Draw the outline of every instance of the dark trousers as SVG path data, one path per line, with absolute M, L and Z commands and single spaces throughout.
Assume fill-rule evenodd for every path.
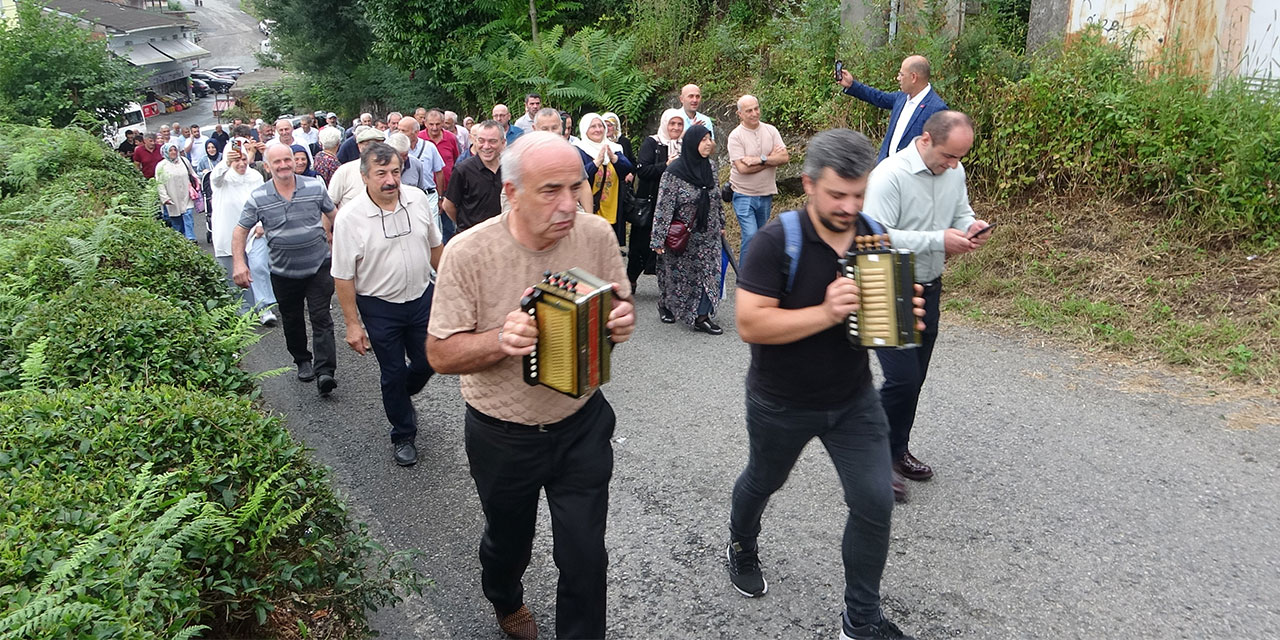
M 880 391 L 880 398 L 890 426 L 890 452 L 893 460 L 897 460 L 907 451 L 921 389 L 925 381 L 938 333 L 940 313 L 941 278 L 925 284 L 925 330 L 922 334 L 922 343 L 919 347 L 907 349 L 881 349 L 876 351 L 885 379 Z
M 833 409 L 817 410 L 783 406 L 747 391 L 746 422 L 749 441 L 749 460 L 733 489 L 730 522 L 731 539 L 753 549 L 761 527 L 761 518 L 771 495 L 783 486 L 805 445 L 814 437 L 819 438 L 829 453 L 840 480 L 848 512 L 842 540 L 842 553 L 845 575 L 845 607 L 854 623 L 864 623 L 880 619 L 880 582 L 888 551 L 893 500 L 890 460 L 888 456 L 888 427 L 873 385 L 867 383 L 847 405 Z
M 357 304 L 370 342 L 379 364 L 382 400 L 385 413 L 391 425 L 391 442 L 414 441 L 417 431 L 416 414 L 411 398 L 425 386 L 434 373 L 428 362 L 425 347 L 434 286 L 430 285 L 418 299 L 403 303 L 393 303 L 371 296 L 357 296 Z
M 334 290 L 334 284 L 330 272 L 330 260 L 325 260 L 316 273 L 306 278 L 289 278 L 272 274 L 271 279 L 276 298 L 286 345 L 296 364 L 313 360 L 312 352 L 308 348 L 306 329 L 306 317 L 310 317 L 314 355 L 314 370 L 317 375 L 333 375 L 336 369 L 336 350 L 330 305 Z
M 634 282 L 643 274 L 654 274 L 656 269 L 656 254 L 650 247 L 652 231 L 652 224 L 645 226 L 632 224 L 630 230 L 628 252 L 627 271 L 628 279 Z
M 544 429 L 497 420 L 467 405 L 464 437 L 470 468 L 487 522 L 479 550 L 484 594 L 501 616 L 513 613 L 523 604 L 522 577 L 530 561 L 540 490 L 545 490 L 552 520 L 554 561 L 559 571 L 556 606 L 556 633 L 558 638 L 604 638 L 606 623 L 606 572 L 608 561 L 604 543 L 608 502 L 608 485 L 613 471 L 612 437 L 617 417 L 599 390 L 576 414 Z

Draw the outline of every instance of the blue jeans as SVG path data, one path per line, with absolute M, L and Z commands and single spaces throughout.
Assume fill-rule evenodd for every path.
M 773 196 L 751 196 L 734 193 L 732 204 L 738 220 L 741 231 L 741 244 L 739 264 L 746 258 L 749 242 L 758 230 L 768 222 L 771 210 Z
M 890 443 L 892 460 L 897 460 L 908 451 L 910 434 L 913 427 L 919 396 L 926 377 L 939 328 L 941 284 L 941 278 L 925 284 L 925 330 L 921 333 L 922 343 L 918 348 L 900 349 L 880 349 L 876 351 L 885 378 L 880 393 L 880 398 L 890 426 Z
M 193 214 L 193 208 L 188 208 L 179 216 L 170 215 L 167 205 L 165 208 L 166 220 L 171 227 L 183 235 L 189 240 L 196 241 L 194 229 Z
M 749 440 L 749 460 L 733 489 L 730 519 L 730 537 L 747 548 L 755 548 L 763 513 L 772 494 L 782 487 L 805 445 L 815 437 L 819 438 L 830 455 L 842 485 L 844 502 L 848 511 L 842 539 L 842 554 L 845 576 L 844 606 L 855 625 L 880 620 L 880 582 L 888 551 L 893 500 L 887 423 L 874 387 L 869 381 L 847 405 L 821 410 L 785 406 L 747 391 L 746 400 L 746 423 Z
M 380 384 L 384 411 L 391 425 L 391 443 L 413 442 L 417 434 L 416 413 L 410 397 L 422 390 L 434 373 L 428 362 L 425 347 L 434 286 L 430 285 L 419 298 L 403 303 L 393 303 L 375 297 L 359 295 L 356 301 L 370 342 L 377 359 L 381 373 Z
M 276 303 L 275 295 L 271 283 L 268 247 L 265 239 L 257 239 L 246 253 L 248 265 L 252 276 L 251 288 L 247 289 L 241 288 L 232 281 L 233 261 L 232 256 L 216 256 L 216 261 L 224 268 L 228 283 L 236 293 L 241 302 L 239 312 L 245 314 L 255 310 L 264 310 Z

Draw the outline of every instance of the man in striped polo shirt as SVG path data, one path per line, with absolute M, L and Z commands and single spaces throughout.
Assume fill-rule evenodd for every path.
M 335 387 L 336 351 L 330 304 L 334 291 L 329 247 L 326 231 L 332 228 L 335 207 L 322 180 L 294 174 L 292 152 L 288 146 L 278 145 L 266 149 L 265 159 L 273 178 L 253 191 L 233 232 L 232 254 L 234 262 L 233 279 L 240 287 L 248 287 L 253 280 L 244 253 L 248 231 L 261 221 L 270 254 L 272 287 L 275 291 L 287 347 L 298 368 L 298 380 L 305 382 L 316 380 L 320 396 L 327 397 Z M 315 354 L 308 350 L 304 304 L 312 326 L 312 344 Z

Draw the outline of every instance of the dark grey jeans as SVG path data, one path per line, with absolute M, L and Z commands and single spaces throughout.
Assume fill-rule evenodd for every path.
M 854 624 L 880 620 L 880 582 L 888 551 L 893 500 L 887 422 L 874 387 L 868 382 L 847 405 L 825 411 L 783 406 L 747 391 L 746 420 L 749 443 L 749 461 L 734 486 L 730 518 L 731 538 L 749 548 L 754 547 L 761 528 L 761 518 L 771 495 L 783 486 L 804 446 L 815 437 L 819 438 L 830 455 L 842 485 L 848 513 L 842 540 L 842 555 L 845 572 L 845 607 Z

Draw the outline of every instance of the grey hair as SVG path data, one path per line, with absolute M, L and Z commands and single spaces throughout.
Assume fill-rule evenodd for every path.
M 412 131 L 415 133 L 420 130 L 420 125 L 415 117 L 402 117 L 400 122 L 403 123 L 407 122 L 411 124 Z
M 391 146 L 383 142 L 374 141 L 361 153 L 360 160 L 360 173 L 367 176 L 373 165 L 384 166 L 389 164 L 394 160 L 398 165 L 402 165 L 400 154 Z
M 157 135 L 158 134 L 149 132 L 145 134 L 144 133 L 143 139 L 146 140 L 153 140 L 153 141 L 157 139 Z
M 945 110 L 934 113 L 924 124 L 923 132 L 929 134 L 932 144 L 945 144 L 953 130 L 959 126 L 967 127 L 970 131 L 974 131 L 974 122 L 968 115 L 962 112 L 951 110 Z
M 404 119 L 404 115 L 397 111 L 393 111 L 393 112 L 388 113 L 386 117 L 388 120 L 393 116 L 398 116 Z
M 840 177 L 846 179 L 856 179 L 867 175 L 876 165 L 876 153 L 871 143 L 865 135 L 848 129 L 841 128 L 821 132 L 811 139 L 806 150 L 803 166 L 803 174 L 815 181 L 819 179 L 824 169 L 830 168 Z
M 558 110 L 551 108 L 542 108 L 534 114 L 534 118 L 543 117 L 553 117 L 559 120 L 560 118 L 560 113 Z
M 489 119 L 478 123 L 474 127 L 479 130 L 488 129 L 497 129 L 500 134 L 504 133 L 504 128 L 497 120 Z M 505 143 L 505 137 L 501 136 Z
M 385 143 L 393 148 L 399 153 L 407 153 L 410 148 L 410 140 L 405 134 L 397 130 L 389 134 L 386 139 Z
M 324 150 L 338 147 L 341 143 L 342 139 L 342 132 L 335 127 L 327 127 L 321 129 L 318 135 L 318 140 Z
M 455 123 L 459 122 L 458 116 L 455 112 L 451 111 L 444 111 L 443 116 L 445 120 L 452 119 Z
M 290 119 L 284 118 L 277 118 L 273 124 L 273 126 L 278 128 L 279 124 L 283 122 L 287 124 L 292 128 L 292 123 Z
M 571 151 L 576 149 L 562 137 L 551 132 L 539 131 L 534 131 L 522 135 L 508 148 L 504 151 L 501 157 L 501 170 L 503 182 L 510 183 L 518 189 L 521 185 L 524 156 L 536 150 L 547 148 L 561 148 Z
M 427 110 L 425 115 L 429 117 L 429 116 L 433 114 L 438 114 L 444 120 L 446 116 L 446 112 L 434 107 Z

